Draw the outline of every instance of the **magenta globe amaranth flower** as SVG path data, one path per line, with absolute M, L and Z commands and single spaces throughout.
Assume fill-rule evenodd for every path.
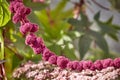
M 12 19 L 14 23 L 17 23 L 21 21 L 24 22 L 24 18 L 26 21 L 26 17 L 29 13 L 30 15 L 31 9 L 26 7 L 25 7 L 23 3 L 22 2 L 18 0 L 19 1 L 16 0 L 14 1 L 12 1 L 10 5 L 10 7 L 9 7 L 11 12 L 15 14 L 14 15 Z
M 56 54 L 54 54 L 54 53 L 49 50 L 50 49 L 45 48 L 42 55 L 43 60 L 48 61 L 51 56 Z
M 115 60 L 114 58 L 114 65 L 116 68 L 120 68 L 120 58 L 116 58 Z
M 98 60 L 94 62 L 94 67 L 98 70 L 102 70 L 103 68 L 103 64 L 102 66 L 101 60 Z
M 109 58 L 110 59 L 107 59 L 101 60 L 103 67 L 104 68 L 110 67 L 114 66 L 113 60 Z
M 38 25 L 28 22 L 24 24 L 20 27 L 20 32 L 25 35 L 26 33 L 31 32 L 36 32 L 38 29 Z
M 26 45 L 27 45 L 34 46 L 32 45 L 36 42 L 36 38 L 37 38 L 35 34 L 31 33 L 32 34 L 28 34 L 26 37 L 25 41 Z
M 67 65 L 67 68 L 72 70 L 76 70 L 81 71 L 82 70 L 82 66 L 80 62 L 79 64 L 79 61 L 69 61 Z
M 26 23 L 20 27 L 20 31 L 22 34 L 26 34 L 26 33 L 30 32 L 31 28 L 32 30 L 32 25 L 30 23 Z
M 45 46 L 42 38 L 38 37 L 37 37 L 35 41 L 32 45 L 30 45 L 32 49 L 33 49 L 36 54 L 39 54 L 44 52 L 46 48 L 46 46 Z
M 90 70 L 93 70 L 93 72 L 96 68 L 94 64 L 92 64 L 90 68 Z
M 57 64 L 57 56 L 55 55 L 51 55 L 53 56 L 50 56 L 48 60 L 49 62 L 49 63 L 53 64 Z
M 93 64 L 93 62 L 91 61 L 81 61 L 83 65 L 83 69 L 90 69 Z
M 69 61 L 69 59 L 64 57 L 65 56 L 58 56 L 57 61 L 57 65 L 62 69 L 66 68 Z
M 36 32 L 39 28 L 37 24 L 32 23 L 32 25 L 31 23 L 32 27 L 30 31 L 30 32 L 34 32 L 32 33 Z
M 67 63 L 67 68 L 72 70 L 73 68 L 73 63 L 74 62 L 70 61 Z
M 12 2 L 11 3 L 9 8 L 12 13 L 16 13 L 18 8 L 22 6 L 24 6 L 22 2 L 14 1 Z

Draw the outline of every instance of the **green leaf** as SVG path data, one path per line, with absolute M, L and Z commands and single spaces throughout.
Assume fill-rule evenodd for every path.
M 109 34 L 109 36 L 113 39 L 117 41 L 119 41 L 118 36 L 117 38 L 117 34 Z
M 89 36 L 90 34 L 92 38 L 93 36 L 93 38 L 96 42 L 99 47 L 106 53 L 109 53 L 109 51 L 107 43 L 103 36 L 98 32 L 97 32 L 90 30 L 89 30 L 88 34 L 89 32 Z
M 99 22 L 98 23 L 99 28 L 100 26 L 101 32 L 105 34 L 105 33 L 108 34 L 113 34 L 111 33 L 116 34 L 117 32 L 117 30 L 113 27 L 111 27 L 113 26 L 109 24 L 109 25 L 105 23 Z
M 92 24 L 89 20 L 86 14 L 80 13 L 81 17 L 81 21 L 80 19 L 81 23 L 80 21 L 81 25 L 81 26 L 88 27 Z
M 69 18 L 71 19 L 68 19 L 68 23 L 69 23 L 74 26 L 79 27 L 81 24 L 79 20 L 73 18 Z
M 73 27 L 74 25 L 74 29 L 78 31 L 83 31 L 84 29 L 84 28 L 79 20 L 71 18 L 69 20 L 68 18 L 68 23 L 72 25 Z
M 114 17 L 112 17 L 114 16 L 110 17 L 106 23 L 108 24 L 112 23 Z
M 81 15 L 81 19 L 79 20 L 73 18 L 69 18 L 68 21 L 69 24 L 73 25 L 75 30 L 80 31 L 86 30 L 92 23 L 88 20 L 87 15 L 86 15 L 82 13 L 79 15 Z
M 12 69 L 13 69 L 19 66 L 22 62 L 16 55 L 13 55 L 12 59 L 13 57 L 12 62 Z
M 100 11 L 96 13 L 94 17 L 95 20 L 98 21 L 100 17 Z
M 6 0 L 2 1 L 4 2 L 0 2 L 0 27 L 1 27 L 7 24 L 11 17 L 11 14 L 8 6 L 9 6 Z
M 100 32 L 103 34 L 107 34 L 109 36 L 113 39 L 117 41 L 118 41 L 118 39 L 116 35 L 117 35 L 118 31 L 120 28 L 120 27 L 114 24 L 112 24 L 113 16 L 112 17 L 107 20 L 109 21 L 103 22 L 99 20 L 100 14 L 100 12 L 98 12 L 95 16 L 94 18 L 97 24 L 100 28 Z
M 84 35 L 80 37 L 79 42 L 79 49 L 81 60 L 83 58 L 85 54 L 89 49 L 92 39 L 91 40 L 90 36 L 86 35 Z

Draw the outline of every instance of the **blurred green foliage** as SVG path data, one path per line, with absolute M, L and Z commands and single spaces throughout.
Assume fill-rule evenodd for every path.
M 40 26 L 39 30 L 36 34 L 44 39 L 44 41 L 47 47 L 58 55 L 63 55 L 71 59 L 71 60 L 90 59 L 94 61 L 94 60 L 98 59 L 109 58 L 107 57 L 114 58 L 120 56 L 120 55 L 110 51 L 106 40 L 104 37 L 106 34 L 116 41 L 119 41 L 117 35 L 118 31 L 120 30 L 120 26 L 112 24 L 113 17 L 111 17 L 108 21 L 104 22 L 103 22 L 99 20 L 100 16 L 100 12 L 96 13 L 94 16 L 94 21 L 92 21 L 92 22 L 88 20 L 88 15 L 81 11 L 79 14 L 80 18 L 81 19 L 77 19 L 73 18 L 73 9 L 71 9 L 65 10 L 66 5 L 71 1 L 67 0 L 62 0 L 57 4 L 55 8 L 51 9 L 49 0 L 46 1 L 46 3 L 34 3 L 30 1 L 32 0 L 24 0 L 24 4 L 29 7 L 31 7 L 33 11 L 32 12 L 29 16 L 30 21 L 36 23 Z M 0 32 L 1 30 L 0 37 L 0 41 L 1 45 L 0 56 L 1 60 L 5 59 L 6 60 L 5 65 L 5 69 L 8 79 L 9 80 L 13 80 L 11 75 L 12 75 L 13 70 L 17 67 L 22 63 L 27 61 L 30 60 L 37 62 L 41 59 L 41 55 L 35 55 L 31 48 L 30 47 L 25 45 L 25 39 L 24 37 L 19 31 L 20 24 L 14 24 L 12 23 L 10 11 L 8 9 L 8 3 L 4 0 L 0 0 Z M 98 32 L 92 29 L 91 30 L 91 26 L 95 23 L 99 28 Z M 74 42 L 78 39 L 78 44 Z M 79 49 L 78 49 L 74 46 L 78 46 Z

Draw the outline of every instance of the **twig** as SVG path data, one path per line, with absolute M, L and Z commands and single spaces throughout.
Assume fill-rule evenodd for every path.
M 105 7 L 97 2 L 95 1 L 97 0 L 92 0 L 94 3 L 103 9 L 107 10 L 111 10 L 109 8 Z
M 49 22 L 52 26 L 54 23 L 54 21 L 51 17 L 50 11 L 50 7 L 48 6 L 46 10 L 46 13 L 48 17 L 49 21 Z
M 95 13 L 94 10 L 89 6 L 89 2 L 88 4 L 86 3 L 85 2 L 86 7 L 93 13 Z
M 5 47 L 9 49 L 11 52 L 15 53 L 16 56 L 21 60 L 25 59 L 24 58 L 23 56 L 17 53 L 7 46 L 5 44 Z
M 7 79 L 4 66 L 5 65 L 1 64 L 2 71 L 4 79 L 4 80 L 8 80 Z

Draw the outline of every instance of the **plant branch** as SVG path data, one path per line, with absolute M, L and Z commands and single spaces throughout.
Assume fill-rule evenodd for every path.
M 111 10 L 109 8 L 105 7 L 97 2 L 96 0 L 92 0 L 94 3 L 103 9 L 107 10 Z
M 12 49 L 5 45 L 5 47 L 15 54 L 20 60 L 23 60 L 25 58 L 23 56 L 16 52 L 12 50 Z
M 54 26 L 52 25 L 54 25 L 54 21 L 51 17 L 50 11 L 50 7 L 48 6 L 46 10 L 46 13 L 48 17 L 50 25 Z

